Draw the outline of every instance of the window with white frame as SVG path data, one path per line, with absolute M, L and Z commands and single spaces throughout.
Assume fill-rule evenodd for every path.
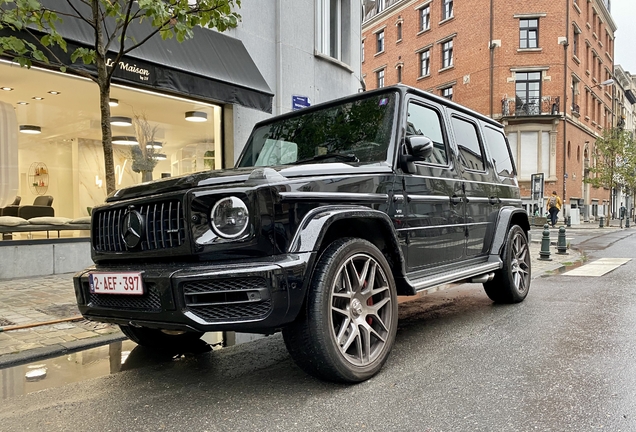
M 453 88 L 454 87 L 450 86 L 442 89 L 441 90 L 441 95 L 446 98 L 450 100 L 454 99 L 453 98 Z
M 453 64 L 453 41 L 451 38 L 451 40 L 444 42 L 442 46 L 442 68 L 446 68 L 452 66 Z
M 384 51 L 384 30 L 380 31 L 381 32 L 376 33 L 376 40 L 377 44 L 376 49 L 376 53 L 379 53 Z
M 348 36 L 351 30 L 351 17 L 350 2 L 345 0 L 317 0 L 318 13 L 319 24 L 317 28 L 318 51 L 323 54 L 346 63 L 350 61 L 350 46 Z
M 428 76 L 430 73 L 430 49 L 428 49 L 421 52 L 420 53 L 420 76 Z
M 382 88 L 384 87 L 385 77 L 385 69 L 381 69 L 376 72 L 376 78 L 377 88 Z
M 430 6 L 422 7 L 419 11 L 419 32 L 430 29 Z
M 546 179 L 553 175 L 550 171 L 550 135 L 548 131 L 513 131 L 507 135 L 510 145 L 511 151 L 519 176 L 519 180 L 530 180 L 532 174 L 540 172 L 545 174 Z
M 442 5 L 442 20 L 444 20 L 449 19 L 453 17 L 453 0 L 443 0 Z

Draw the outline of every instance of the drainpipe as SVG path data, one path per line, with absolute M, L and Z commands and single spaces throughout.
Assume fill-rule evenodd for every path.
M 494 112 L 494 50 L 495 48 L 493 43 L 494 25 L 494 0 L 490 0 L 490 63 L 490 101 L 490 117 L 493 118 Z
M 567 172 L 567 108 L 568 100 L 567 102 L 568 88 L 568 51 L 569 41 L 570 11 L 569 6 L 570 2 L 569 0 L 565 0 L 566 6 L 566 31 L 565 35 L 566 39 L 563 45 L 564 49 L 564 76 L 563 99 L 563 124 L 564 128 L 563 133 L 563 194 L 563 204 L 565 209 L 566 197 L 566 180 L 565 175 Z M 563 214 L 565 218 L 565 210 Z

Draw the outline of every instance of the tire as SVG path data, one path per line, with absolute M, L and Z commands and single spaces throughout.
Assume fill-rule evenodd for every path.
M 490 299 L 497 303 L 504 303 L 508 304 L 522 302 L 526 297 L 530 288 L 531 276 L 531 259 L 528 244 L 527 236 L 521 227 L 517 225 L 513 225 L 509 230 L 507 236 L 506 241 L 502 255 L 503 267 L 495 273 L 495 277 L 491 281 L 484 283 L 484 288 L 486 293 Z
M 323 253 L 315 266 L 307 298 L 306 307 L 293 323 L 283 329 L 284 341 L 291 356 L 301 369 L 317 378 L 335 382 L 356 383 L 369 379 L 379 371 L 387 359 L 395 340 L 398 314 L 396 287 L 389 265 L 383 254 L 370 241 L 354 238 L 335 240 Z
M 159 351 L 168 351 L 174 349 L 183 349 L 197 344 L 204 333 L 200 332 L 181 332 L 167 331 L 143 327 L 134 327 L 127 325 L 119 325 L 122 332 L 130 339 L 139 345 Z

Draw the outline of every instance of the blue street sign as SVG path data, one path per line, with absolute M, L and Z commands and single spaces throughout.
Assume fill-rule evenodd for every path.
M 308 107 L 312 104 L 311 103 L 310 99 L 306 96 L 292 95 L 292 110 L 295 111 L 303 108 Z

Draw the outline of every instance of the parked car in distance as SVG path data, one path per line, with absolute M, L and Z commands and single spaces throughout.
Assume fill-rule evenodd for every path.
M 323 380 L 358 383 L 375 375 L 385 362 L 395 341 L 398 317 L 397 295 L 412 295 L 442 284 L 462 282 L 482 283 L 489 298 L 498 303 L 523 302 L 531 285 L 531 266 L 528 245 L 529 221 L 521 202 L 514 162 L 501 124 L 450 101 L 410 87 L 400 85 L 362 93 L 272 118 L 256 125 L 234 169 L 202 172 L 119 189 L 92 212 L 92 257 L 96 265 L 76 274 L 74 281 L 79 310 L 87 319 L 118 324 L 128 337 L 139 344 L 155 348 L 192 344 L 208 331 L 232 331 L 269 334 L 280 330 L 291 356 L 303 370 Z

